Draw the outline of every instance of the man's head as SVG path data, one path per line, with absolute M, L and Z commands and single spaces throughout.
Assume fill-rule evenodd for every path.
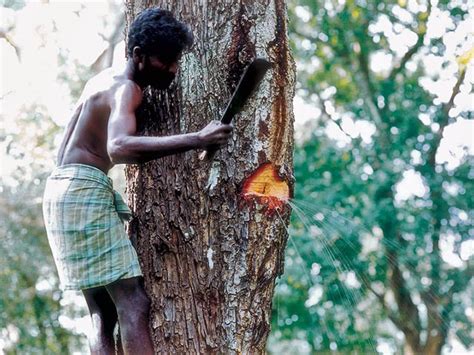
M 169 86 L 174 78 L 177 70 L 177 64 L 183 51 L 191 47 L 193 40 L 192 33 L 186 25 L 175 19 L 171 12 L 154 7 L 146 9 L 140 13 L 130 27 L 128 38 L 128 47 L 127 49 L 128 57 L 133 60 L 137 68 L 137 79 L 146 85 L 150 85 L 160 88 L 165 88 Z

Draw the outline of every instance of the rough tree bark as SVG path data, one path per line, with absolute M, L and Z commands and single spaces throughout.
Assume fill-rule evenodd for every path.
M 289 49 L 286 28 L 286 8 L 283 0 L 233 0 L 211 1 L 204 0 L 148 1 L 126 0 L 127 28 L 141 9 L 155 5 L 171 10 L 177 17 L 191 26 L 196 39 L 192 51 L 184 56 L 176 84 L 167 91 L 148 91 L 138 115 L 140 133 L 144 135 L 166 135 L 197 131 L 211 120 L 219 118 L 245 67 L 254 57 L 265 57 L 273 63 L 273 68 L 245 108 L 234 120 L 234 137 L 225 148 L 218 152 L 213 164 L 199 161 L 196 150 L 140 165 L 126 167 L 127 190 L 134 217 L 128 228 L 130 236 L 136 244 L 145 278 L 146 288 L 152 299 L 151 329 L 157 353 L 263 353 L 270 328 L 271 303 L 276 277 L 282 273 L 290 210 L 286 201 L 293 191 L 293 122 L 292 103 L 295 81 L 295 68 Z

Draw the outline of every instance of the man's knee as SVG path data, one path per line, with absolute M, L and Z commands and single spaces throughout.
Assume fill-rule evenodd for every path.
M 144 289 L 142 284 L 136 280 L 122 280 L 124 281 L 115 283 L 108 288 L 116 307 L 119 319 L 125 320 L 131 318 L 137 319 L 139 317 L 148 317 L 150 309 L 151 302 Z
M 147 297 L 140 294 L 136 294 L 138 295 L 128 300 L 131 302 L 124 303 L 117 307 L 117 310 L 120 324 L 124 324 L 124 322 L 128 324 L 136 324 L 137 322 L 146 321 L 147 322 L 149 318 L 150 308 L 150 301 Z

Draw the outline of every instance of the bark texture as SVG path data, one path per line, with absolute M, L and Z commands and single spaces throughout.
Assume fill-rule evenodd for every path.
M 286 29 L 286 9 L 283 0 L 223 1 L 190 0 L 170 1 L 139 1 L 127 0 L 126 5 L 127 27 L 142 9 L 155 5 L 171 10 L 177 18 L 189 24 L 195 36 L 195 43 L 191 51 L 184 56 L 176 83 L 167 91 L 149 91 L 138 114 L 140 132 L 144 135 L 167 135 L 197 131 L 213 119 L 219 119 L 246 65 L 257 56 L 269 59 L 274 67 L 266 76 L 258 92 L 254 94 L 242 113 L 234 118 L 234 136 L 227 146 L 216 154 L 214 163 L 200 162 L 197 157 L 198 152 L 193 151 L 126 168 L 127 190 L 134 218 L 129 227 L 129 233 L 137 248 L 144 273 L 147 291 L 152 299 L 151 329 L 157 353 L 236 353 L 253 354 L 264 353 L 270 326 L 271 305 L 276 277 L 282 273 L 290 210 L 286 203 L 273 209 L 266 198 L 250 194 L 244 195 L 242 190 L 247 180 L 261 165 L 270 164 L 276 176 L 288 185 L 290 193 L 293 189 L 293 122 L 292 103 L 295 81 L 295 67 L 289 51 Z

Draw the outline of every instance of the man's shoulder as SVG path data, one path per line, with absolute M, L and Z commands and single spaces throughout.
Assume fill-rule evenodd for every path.
M 140 96 L 141 97 L 143 93 L 142 90 L 137 83 L 136 83 L 132 80 L 124 78 L 117 78 L 114 86 L 117 92 L 118 91 L 124 92 L 130 95 L 136 96 Z
M 126 78 L 118 71 L 114 68 L 108 68 L 89 79 L 85 86 L 83 93 L 85 99 L 98 94 L 101 96 L 105 95 L 111 99 L 115 98 L 117 94 L 126 94 L 126 95 L 141 99 L 142 95 L 142 90 L 134 81 Z
M 90 79 L 87 84 L 88 85 L 99 88 L 103 90 L 114 90 L 121 87 L 125 87 L 129 89 L 137 90 L 141 91 L 140 87 L 132 80 L 126 78 L 120 70 L 116 68 L 111 67 L 102 71 Z
M 143 93 L 141 88 L 133 81 L 129 79 L 123 78 L 117 80 L 114 86 L 113 93 L 112 106 L 119 105 L 125 102 L 135 108 L 141 104 L 143 97 Z

